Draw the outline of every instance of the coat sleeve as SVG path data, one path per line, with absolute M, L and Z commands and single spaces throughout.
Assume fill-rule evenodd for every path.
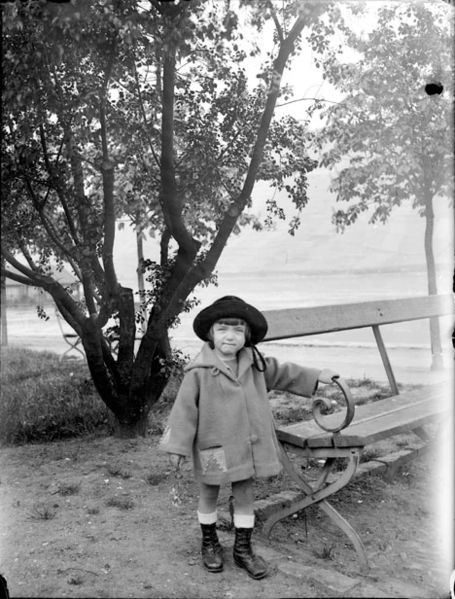
M 271 389 L 291 392 L 301 396 L 310 397 L 316 391 L 320 369 L 303 367 L 290 362 L 286 362 L 281 364 L 273 357 L 266 357 L 265 360 L 267 367 L 264 373 L 268 392 Z
M 191 370 L 185 374 L 168 418 L 167 424 L 159 445 L 160 449 L 167 452 L 186 456 L 190 456 L 192 452 L 192 447 L 197 430 L 198 420 L 198 410 L 199 388 L 198 379 L 195 370 Z

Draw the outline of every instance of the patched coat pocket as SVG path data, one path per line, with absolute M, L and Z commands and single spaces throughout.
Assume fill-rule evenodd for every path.
M 199 449 L 199 456 L 201 465 L 202 473 L 207 474 L 219 472 L 226 472 L 227 470 L 225 452 L 223 446 L 217 446 L 201 449 Z

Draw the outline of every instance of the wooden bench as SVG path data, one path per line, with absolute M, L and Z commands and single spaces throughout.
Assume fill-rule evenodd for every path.
M 263 532 L 268 536 L 276 522 L 316 503 L 348 537 L 355 548 L 362 566 L 368 567 L 368 560 L 362 541 L 355 530 L 326 499 L 348 484 L 356 473 L 361 453 L 365 446 L 403 432 L 415 432 L 427 441 L 428 437 L 422 426 L 445 418 L 450 408 L 450 389 L 445 382 L 400 394 L 388 355 L 379 329 L 380 325 L 420 319 L 434 318 L 454 314 L 453 299 L 451 295 L 441 296 L 429 296 L 338 305 L 269 311 L 263 312 L 270 326 L 266 341 L 367 327 L 371 327 L 391 386 L 393 396 L 356 407 L 351 393 L 343 379 L 335 379 L 334 383 L 340 388 L 341 405 L 336 405 L 326 399 L 316 397 L 313 401 L 313 411 L 314 421 L 305 421 L 277 428 L 277 436 L 280 442 L 284 469 L 293 481 L 297 483 L 301 492 L 298 499 L 292 502 L 281 502 L 263 523 Z M 302 469 L 295 467 L 289 453 L 306 459 L 319 460 L 323 463 L 318 480 L 309 480 Z M 344 459 L 344 470 L 339 470 L 340 458 Z
M 82 356 L 85 361 L 86 357 L 82 347 L 79 347 L 83 341 L 78 334 L 71 328 L 71 333 L 68 329 L 68 325 L 56 306 L 55 309 L 55 313 L 57 320 L 57 322 L 64 340 L 70 347 L 60 356 L 59 361 L 62 362 L 67 354 L 73 350 L 78 351 Z M 115 357 L 117 357 L 118 349 L 118 338 L 113 338 L 112 340 L 106 337 L 113 355 Z M 139 341 L 142 339 L 142 335 L 140 335 L 135 337 L 135 341 Z
M 71 332 L 67 330 L 68 324 L 64 320 L 57 307 L 55 307 L 55 313 L 58 325 L 64 340 L 70 347 L 59 357 L 59 362 L 62 362 L 66 355 L 72 351 L 76 351 L 80 353 L 83 359 L 85 360 L 85 354 L 83 350 L 79 345 L 80 345 L 82 341 L 78 334 L 71 329 Z

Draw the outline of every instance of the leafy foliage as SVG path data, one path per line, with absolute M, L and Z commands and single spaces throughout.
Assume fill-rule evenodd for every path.
M 20 282 L 40 287 L 51 294 L 62 315 L 81 337 L 95 387 L 124 428 L 145 422 L 147 412 L 163 390 L 174 362 L 167 329 L 178 321 L 178 315 L 198 301 L 191 294 L 197 285 L 213 282 L 216 264 L 229 236 L 247 225 L 262 226 L 248 211 L 255 180 L 262 179 L 287 192 L 299 212 L 306 204 L 306 173 L 316 166 L 305 149 L 305 126 L 290 119 L 272 120 L 282 74 L 291 56 L 296 52 L 304 26 L 315 27 L 326 6 L 298 1 L 278 10 L 272 2 L 239 3 L 240 11 L 232 9 L 230 2 L 177 1 L 97 0 L 88 4 L 81 0 L 60 4 L 40 0 L 18 1 L 2 5 L 4 55 L 2 163 L 2 256 L 8 264 L 5 275 Z M 117 279 L 113 255 L 117 218 L 128 216 L 139 232 L 146 231 L 160 241 L 160 260 L 145 259 L 140 267 L 148 273 L 148 288 L 141 292 L 142 305 L 136 312 L 132 290 L 122 287 Z M 247 23 L 272 36 L 257 78 L 247 77 L 248 59 L 258 57 L 263 49 L 245 35 Z M 67 266 L 82 284 L 84 298 L 81 303 L 56 279 L 55 270 Z M 135 352 L 136 324 L 146 320 L 146 330 Z M 269 206 L 271 219 L 278 209 L 272 201 Z M 290 222 L 291 233 L 298 225 L 298 218 Z M 298 157 L 292 150 L 298 144 Z
M 337 24 L 347 47 L 356 54 L 354 60 L 340 58 L 341 49 L 322 42 L 333 28 L 330 18 L 320 25 L 321 34 L 315 30 L 310 38 L 314 49 L 319 53 L 324 76 L 344 94 L 344 99 L 339 103 L 321 111 L 320 115 L 324 122 L 322 129 L 314 137 L 315 146 L 322 154 L 319 164 L 337 170 L 330 186 L 341 206 L 334 212 L 333 219 L 339 231 L 356 222 L 361 213 L 369 213 L 369 222 L 387 222 L 394 208 L 409 200 L 413 207 L 425 220 L 424 243 L 429 294 L 438 294 L 435 257 L 433 247 L 434 201 L 453 197 L 453 30 L 450 23 L 453 19 L 453 8 L 441 3 L 386 3 L 377 8 L 375 23 L 366 34 L 355 33 L 341 18 Z M 430 319 L 433 367 L 442 366 L 442 349 L 438 319 Z M 441 83 L 444 93 L 429 95 L 427 86 Z M 360 3 L 352 5 L 360 15 L 365 5 Z M 322 103 L 316 103 L 312 110 L 319 110 Z
M 331 188 L 341 205 L 334 215 L 334 221 L 340 229 L 355 222 L 361 212 L 369 211 L 371 222 L 386 222 L 394 207 L 409 199 L 423 217 L 432 198 L 451 196 L 453 153 L 452 140 L 453 132 L 452 33 L 448 18 L 449 7 L 417 3 L 396 4 L 378 8 L 376 25 L 365 35 L 359 35 L 344 26 L 345 45 L 357 52 L 358 61 L 345 61 L 329 46 L 320 54 L 325 78 L 346 95 L 341 102 L 321 111 L 324 126 L 315 136 L 316 147 L 323 152 L 319 165 L 337 169 Z M 444 81 L 444 94 L 429 97 L 424 85 L 435 80 Z

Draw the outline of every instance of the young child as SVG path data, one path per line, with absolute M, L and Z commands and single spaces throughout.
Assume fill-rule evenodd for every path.
M 197 314 L 193 324 L 194 331 L 205 343 L 200 353 L 186 366 L 183 380 L 170 414 L 160 447 L 170 454 L 171 465 L 177 470 L 185 456 L 192 456 L 194 473 L 199 485 L 198 519 L 202 530 L 202 557 L 204 567 L 211 572 L 220 572 L 223 568 L 222 548 L 216 534 L 217 502 L 220 485 L 226 482 L 231 483 L 234 500 L 234 515 L 235 537 L 233 555 L 235 563 L 246 570 L 253 579 L 260 579 L 267 575 L 267 563 L 251 549 L 251 537 L 254 525 L 254 500 L 253 477 L 269 477 L 281 471 L 279 448 L 267 395 L 270 390 L 286 390 L 302 396 L 310 396 L 315 392 L 318 382 L 330 383 L 336 372 L 302 367 L 292 363 L 279 364 L 276 359 L 262 356 L 255 346 L 266 336 L 267 323 L 261 312 L 238 297 L 225 295 Z

